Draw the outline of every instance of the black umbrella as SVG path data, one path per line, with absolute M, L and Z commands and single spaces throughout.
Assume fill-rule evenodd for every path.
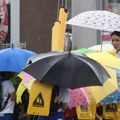
M 103 67 L 102 65 L 92 59 L 88 58 L 88 57 L 81 54 L 70 53 L 66 52 L 48 52 L 50 53 L 45 53 L 34 56 L 36 57 L 31 57 L 28 62 L 29 62 L 28 65 L 22 70 L 24 71 L 31 75 L 39 81 L 39 82 L 44 83 L 50 84 L 57 85 L 68 88 L 72 88 L 72 89 L 81 87 L 92 86 L 102 86 L 107 79 L 111 77 L 109 75 L 107 72 Z

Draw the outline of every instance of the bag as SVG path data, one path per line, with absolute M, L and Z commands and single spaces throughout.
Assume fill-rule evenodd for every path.
M 27 110 L 27 114 L 36 115 L 47 116 L 49 115 L 50 107 L 52 93 L 53 87 L 53 85 L 41 83 L 36 80 L 35 80 L 32 85 L 29 91 L 29 102 Z
M 77 106 L 76 108 L 77 118 L 80 120 L 85 120 L 83 119 L 87 120 L 85 119 L 90 120 L 95 120 L 96 108 L 96 104 L 91 104 L 87 106 Z
M 2 86 L 2 82 L 5 80 L 1 79 L 0 82 L 0 111 L 2 111 L 6 106 L 10 97 L 10 96 L 9 94 L 6 100 L 5 99 L 4 105 L 2 105 L 3 103 L 3 97 Z
M 103 117 L 102 115 L 103 120 L 120 120 L 120 103 L 115 103 L 111 104 L 103 106 Z
M 65 120 L 73 119 L 77 119 L 76 108 L 74 106 L 73 108 L 69 108 L 64 111 L 64 114 Z
M 2 93 L 2 85 L 1 84 L 3 80 L 0 80 L 0 111 L 2 111 L 2 100 L 3 102 Z
M 19 101 L 19 103 L 15 103 L 13 114 L 13 120 L 18 120 L 19 117 L 22 109 L 22 105 Z
M 50 109 L 50 113 L 57 112 L 58 110 L 61 106 L 61 104 L 59 104 L 59 86 L 54 86 L 52 91 L 51 102 L 50 106 L 51 104 Z
M 22 103 L 22 113 L 27 113 L 28 106 L 29 102 L 29 93 L 27 89 L 23 92 L 23 93 L 21 97 Z

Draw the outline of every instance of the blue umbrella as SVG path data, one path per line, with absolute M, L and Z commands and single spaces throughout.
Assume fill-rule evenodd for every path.
M 29 57 L 36 55 L 37 53 L 24 49 L 17 48 L 11 47 L 13 48 L 8 48 L 0 50 L 0 72 L 5 71 L 15 72 L 17 73 L 21 72 L 23 68 L 24 68 Z

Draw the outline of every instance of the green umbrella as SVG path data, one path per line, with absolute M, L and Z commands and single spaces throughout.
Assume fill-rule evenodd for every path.
M 71 52 L 76 53 L 84 54 L 87 53 L 91 53 L 96 52 L 96 51 L 86 48 L 82 48 L 80 49 L 74 50 Z

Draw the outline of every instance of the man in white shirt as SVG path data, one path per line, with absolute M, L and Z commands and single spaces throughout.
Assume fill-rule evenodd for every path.
M 2 95 L 3 101 L 2 102 L 2 106 L 4 106 L 4 103 L 6 100 L 8 98 L 8 102 L 7 103 L 5 107 L 1 112 L 0 110 L 0 120 L 12 120 L 12 116 L 14 108 L 16 98 L 15 89 L 13 85 L 12 81 L 9 80 L 14 77 L 15 73 L 11 72 L 0 72 L 0 74 L 2 78 L 1 80 L 3 80 L 2 84 L 1 82 L 2 88 Z M 9 96 L 10 96 L 9 99 L 8 96 Z

